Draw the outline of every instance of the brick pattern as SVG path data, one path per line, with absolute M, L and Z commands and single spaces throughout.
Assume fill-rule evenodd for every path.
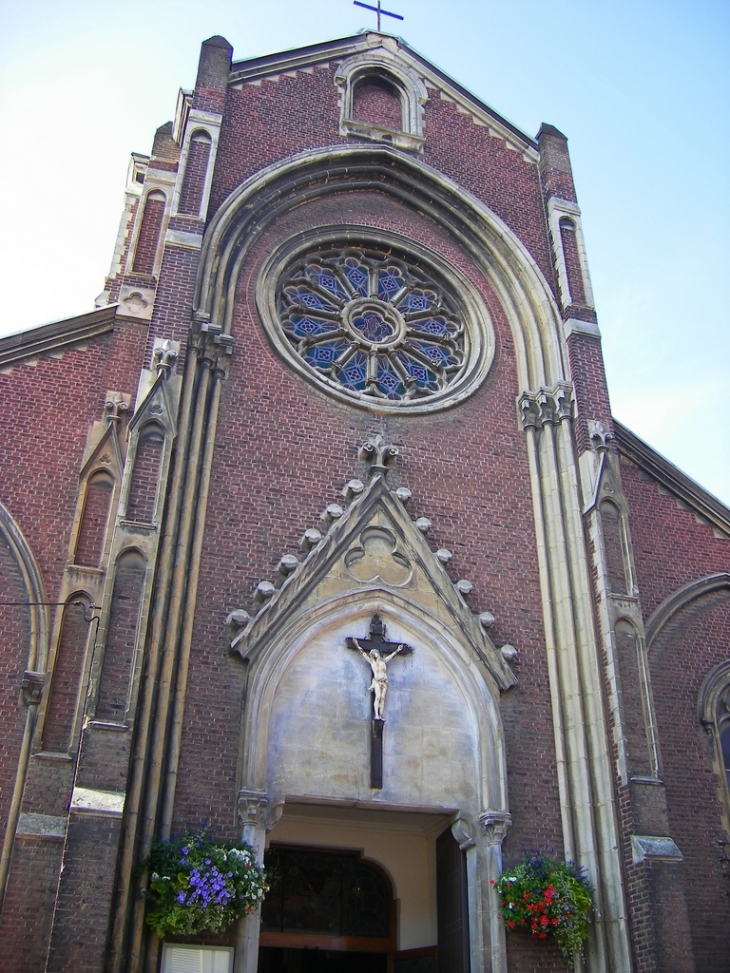
M 730 953 L 730 871 L 720 860 L 727 854 L 721 841 L 730 841 L 730 836 L 722 826 L 720 788 L 724 783 L 712 767 L 712 739 L 700 725 L 696 715 L 698 695 L 702 680 L 714 665 L 727 659 L 730 654 L 730 594 L 716 592 L 681 610 L 650 650 L 651 678 L 657 704 L 657 714 L 662 756 L 662 775 L 666 783 L 670 830 L 684 857 L 684 874 L 693 950 L 698 973 L 724 973 Z
M 620 514 L 618 508 L 611 501 L 603 501 L 600 506 L 600 511 L 606 568 L 609 581 L 609 588 L 612 594 L 625 594 L 627 589 L 624 553 L 621 532 Z
M 191 139 L 183 181 L 178 209 L 181 214 L 196 216 L 200 216 L 204 189 L 211 149 L 210 137 L 204 133 L 195 133 Z
M 3 534 L 0 531 L 0 599 L 4 602 L 16 602 L 20 604 L 0 604 L 0 645 L 7 650 L 0 652 L 0 827 L 3 834 L 15 782 L 16 770 L 27 713 L 21 704 L 20 686 L 27 663 L 30 641 L 30 624 L 29 609 L 21 607 L 28 599 L 21 570 Z M 11 646 L 16 651 L 7 651 Z
M 583 275 L 578 248 L 576 231 L 574 223 L 568 219 L 561 219 L 559 223 L 562 248 L 566 268 L 571 305 L 582 305 L 586 304 L 586 299 Z
M 109 521 L 110 509 L 114 486 L 112 477 L 103 472 L 92 475 L 88 482 L 74 560 L 76 564 L 95 567 L 100 565 L 106 529 Z
M 554 757 L 552 716 L 543 639 L 531 498 L 525 441 L 515 417 L 516 376 L 512 335 L 496 296 L 454 242 L 432 222 L 374 191 L 310 202 L 279 218 L 275 230 L 264 233 L 240 273 L 232 330 L 236 343 L 230 377 L 224 382 L 208 512 L 186 704 L 186 722 L 178 781 L 175 827 L 207 817 L 222 833 L 235 833 L 230 816 L 237 788 L 238 710 L 244 686 L 244 668 L 226 653 L 226 633 L 220 622 L 233 606 L 251 609 L 253 589 L 260 579 L 274 577 L 279 556 L 296 549 L 304 528 L 317 524 L 324 505 L 338 499 L 343 484 L 354 474 L 365 475 L 357 457 L 359 445 L 376 430 L 403 449 L 389 482 L 413 489 L 409 513 L 432 519 L 431 544 L 453 550 L 452 578 L 467 577 L 476 585 L 471 601 L 475 610 L 489 608 L 498 616 L 493 635 L 497 645 L 510 640 L 520 647 L 519 687 L 504 696 L 501 703 L 507 743 L 510 802 L 517 813 L 504 850 L 509 863 L 520 857 L 522 846 L 560 849 L 562 843 Z M 397 231 L 441 254 L 459 268 L 482 294 L 496 325 L 497 354 L 493 369 L 483 387 L 461 407 L 427 416 L 380 418 L 339 404 L 303 382 L 274 354 L 255 311 L 254 288 L 260 266 L 277 242 L 309 226 L 342 222 Z M 560 960 L 548 952 L 535 967 L 537 951 L 515 939 L 510 945 L 513 970 L 561 969 Z M 196 781 L 202 761 L 206 768 L 206 788 L 203 796 Z
M 0 916 L 0 952 L 3 968 L 8 973 L 37 973 L 44 970 L 60 868 L 62 845 L 60 841 L 25 836 L 16 838 L 13 854 L 13 869 Z
M 578 451 L 583 452 L 591 447 L 589 427 L 589 421 L 595 419 L 602 422 L 610 434 L 613 429 L 610 404 L 600 340 L 594 337 L 573 333 L 567 340 L 571 378 L 573 382 L 576 410 L 576 420 L 574 427 Z
M 56 903 L 53 931 L 47 965 L 35 969 L 45 969 L 48 973 L 97 973 L 104 968 L 107 929 L 112 897 L 120 819 L 93 815 L 72 815 L 64 851 L 63 871 Z
M 394 130 L 402 130 L 403 125 L 402 116 L 402 108 L 399 96 L 389 85 L 366 78 L 355 87 L 353 102 L 353 117 L 358 120 Z
M 159 482 L 164 436 L 157 426 L 148 426 L 140 432 L 133 468 L 127 506 L 127 519 L 141 523 L 152 523 L 154 515 Z
M 142 222 L 136 245 L 133 266 L 133 273 L 150 275 L 154 272 L 160 234 L 165 208 L 165 199 L 163 193 L 155 191 L 148 194 L 145 201 Z
M 121 723 L 124 719 L 132 667 L 145 571 L 145 563 L 137 552 L 129 552 L 122 555 L 117 562 L 112 601 L 111 605 L 96 707 L 96 719 Z
M 63 623 L 54 666 L 43 730 L 42 744 L 45 751 L 66 751 L 71 743 L 71 734 L 78 697 L 85 650 L 89 634 L 89 625 L 84 619 L 83 606 L 70 604 L 64 609 Z M 81 600 L 74 596 L 73 601 Z

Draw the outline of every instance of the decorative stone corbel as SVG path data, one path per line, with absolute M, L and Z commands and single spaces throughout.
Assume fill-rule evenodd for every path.
M 128 411 L 130 406 L 131 396 L 127 394 L 114 391 L 109 391 L 107 395 L 104 408 L 106 413 L 106 418 L 109 425 L 115 425 L 119 423 L 122 415 Z
M 599 453 L 606 452 L 609 448 L 609 443 L 615 438 L 606 428 L 603 422 L 599 420 L 593 419 L 588 421 L 588 430 L 591 443 L 594 449 Z
M 387 475 L 389 465 L 392 461 L 399 453 L 398 448 L 392 445 L 386 443 L 381 435 L 377 434 L 375 437 L 367 441 L 361 446 L 359 456 L 370 466 L 369 475 L 373 476 L 380 473 Z
M 179 355 L 179 343 L 175 342 L 170 339 L 165 339 L 154 349 L 152 359 L 153 366 L 158 375 L 162 375 L 166 378 L 170 376 L 175 368 Z
M 22 699 L 25 706 L 36 705 L 40 703 L 45 680 L 45 673 L 35 671 L 25 670 L 21 684 Z

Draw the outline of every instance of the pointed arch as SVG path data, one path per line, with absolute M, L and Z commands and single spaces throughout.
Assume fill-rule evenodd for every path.
M 239 186 L 216 213 L 204 237 L 196 288 L 195 309 L 230 331 L 236 283 L 240 266 L 265 226 L 302 202 L 322 196 L 377 186 L 378 190 L 433 218 L 458 241 L 495 290 L 507 316 L 516 345 L 518 376 L 521 389 L 525 390 L 554 385 L 568 378 L 567 360 L 558 309 L 549 286 L 537 264 L 510 228 L 478 199 L 426 163 L 383 146 L 332 146 L 273 164 Z
M 10 557 L 17 567 L 21 584 L 27 600 L 28 633 L 26 669 L 33 671 L 44 671 L 47 665 L 50 631 L 47 601 L 41 572 L 30 545 L 19 526 L 5 506 L 0 503 L 0 534 L 7 547 Z
M 645 628 L 647 644 L 650 649 L 662 630 L 673 616 L 688 604 L 706 595 L 719 591 L 725 590 L 730 592 L 730 572 L 719 572 L 693 581 L 678 589 L 666 598 L 654 611 L 646 623 Z

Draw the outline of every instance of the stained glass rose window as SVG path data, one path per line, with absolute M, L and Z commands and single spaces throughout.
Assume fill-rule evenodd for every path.
M 363 246 L 353 247 L 312 248 L 277 266 L 274 289 L 269 292 L 268 303 L 275 319 L 276 343 L 305 374 L 345 398 L 384 409 L 411 410 L 431 405 L 455 391 L 457 399 L 491 358 L 491 330 L 485 320 L 480 336 L 467 319 L 475 303 L 471 287 L 459 288 L 451 275 L 440 272 L 431 260 L 394 247 Z

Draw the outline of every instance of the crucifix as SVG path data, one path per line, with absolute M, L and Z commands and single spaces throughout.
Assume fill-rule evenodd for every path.
M 359 640 L 353 637 L 347 638 L 346 643 L 348 648 L 358 651 L 370 666 L 372 671 L 372 680 L 368 690 L 373 694 L 373 710 L 371 740 L 371 789 L 381 789 L 383 785 L 383 738 L 384 718 L 383 714 L 386 693 L 388 688 L 387 665 L 397 654 L 406 654 L 412 651 L 411 647 L 403 643 L 389 642 L 386 638 L 386 628 L 380 617 L 376 613 L 371 620 L 369 637 Z
M 381 15 L 385 15 L 403 21 L 403 16 L 390 12 L 381 8 L 381 4 L 380 0 L 377 0 L 377 5 L 373 6 L 369 4 L 361 2 L 358 0 L 353 0 L 353 4 L 370 10 L 376 12 L 377 22 L 376 30 L 380 33 L 381 27 Z

